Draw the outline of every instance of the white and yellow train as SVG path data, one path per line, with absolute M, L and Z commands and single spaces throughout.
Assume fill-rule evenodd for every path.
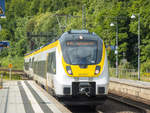
M 100 104 L 104 102 L 107 96 L 108 92 L 109 76 L 108 69 L 108 65 L 106 51 L 104 43 L 102 39 L 94 33 L 91 33 L 86 30 L 71 30 L 66 32 L 56 41 L 52 43 L 49 43 L 30 53 L 25 55 L 24 61 L 25 59 L 24 68 L 25 72 L 37 82 L 43 85 L 50 92 L 60 100 L 67 104 L 80 105 L 89 105 Z

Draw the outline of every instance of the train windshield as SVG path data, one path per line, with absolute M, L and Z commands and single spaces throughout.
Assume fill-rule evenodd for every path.
M 86 41 L 82 40 L 83 41 L 67 41 L 66 44 L 66 53 L 68 57 L 69 62 L 71 63 L 69 64 L 76 65 L 83 65 L 96 64 L 97 60 L 97 47 L 98 49 L 97 42 L 95 41 L 88 41 L 90 40 Z

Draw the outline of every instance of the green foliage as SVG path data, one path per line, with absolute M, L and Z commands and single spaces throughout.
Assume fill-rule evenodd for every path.
M 0 33 L 1 39 L 2 40 L 9 40 L 10 34 L 9 30 L 7 29 L 2 29 Z
M 146 59 L 148 60 L 142 64 L 141 67 L 141 71 L 144 72 L 150 72 L 150 59 Z
M 115 55 L 114 51 L 110 50 L 107 50 L 107 54 L 109 63 L 109 67 L 115 67 L 115 61 L 116 63 L 115 59 Z
M 13 69 L 21 69 L 22 71 L 23 67 L 24 61 L 23 57 L 18 57 L 16 56 L 14 57 L 9 56 L 7 57 L 0 58 L 0 64 L 3 68 L 4 67 L 8 68 L 8 65 L 11 63 L 13 65 Z
M 138 22 L 138 18 L 131 20 L 130 16 L 134 13 L 135 15 L 140 14 L 140 19 L 141 27 L 140 31 L 141 35 L 141 61 L 143 64 L 142 70 L 147 69 L 148 62 L 150 58 L 150 32 L 149 34 L 150 28 L 150 13 L 149 15 L 150 9 L 150 0 L 81 0 L 37 0 L 6 0 L 6 19 L 0 19 L 0 22 L 2 26 L 2 29 L 0 33 L 0 40 L 9 40 L 11 45 L 9 49 L 2 50 L 1 57 L 8 56 L 14 57 L 17 56 L 25 56 L 23 55 L 31 50 L 31 40 L 34 44 L 34 49 L 48 42 L 58 38 L 63 32 L 60 28 L 60 25 L 66 26 L 65 31 L 72 29 L 82 29 L 82 7 L 85 3 L 86 13 L 86 28 L 92 32 L 94 32 L 100 36 L 106 42 L 106 45 L 116 45 L 116 27 L 110 27 L 110 22 L 118 23 L 118 29 L 119 36 L 118 34 L 119 42 L 119 61 L 122 66 L 121 60 L 125 58 L 131 67 L 137 68 L 137 54 Z M 108 57 L 111 67 L 115 67 L 115 56 L 114 51 L 108 51 Z M 51 35 L 45 38 L 43 37 L 39 38 L 35 38 L 27 37 L 27 31 L 34 34 L 38 34 L 43 33 Z M 66 17 L 58 17 L 60 24 L 59 26 L 56 16 L 56 14 L 63 15 L 69 15 L 78 16 L 78 19 L 70 16 Z

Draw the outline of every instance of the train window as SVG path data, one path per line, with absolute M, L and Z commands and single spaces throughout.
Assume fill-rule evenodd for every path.
M 53 74 L 56 74 L 56 57 L 55 52 L 51 52 L 53 53 L 49 53 L 48 56 L 48 60 L 47 71 Z
M 51 67 L 54 74 L 56 73 L 56 57 L 55 52 L 52 57 L 52 63 Z
M 70 61 L 70 64 L 77 65 L 83 64 L 82 65 L 96 64 L 97 58 L 97 52 L 98 46 L 97 48 L 97 43 L 96 41 L 92 41 L 90 40 L 86 41 L 82 40 L 84 41 L 67 41 L 66 53 Z
M 29 62 L 24 62 L 24 64 L 25 70 L 29 70 Z
M 31 67 L 34 68 L 34 58 L 32 58 L 32 62 Z
M 46 76 L 45 71 L 46 64 L 45 61 L 40 61 L 40 69 L 39 67 L 40 71 L 39 75 L 44 78 L 46 77 L 45 74 Z
M 36 61 L 32 64 L 34 65 L 33 67 L 33 71 L 36 75 Z
M 98 39 L 88 40 L 70 40 L 62 41 L 61 43 L 62 51 L 64 58 L 64 59 L 67 64 L 76 65 L 89 65 L 98 64 L 101 60 L 102 56 L 103 44 L 102 40 L 99 39 L 101 38 L 96 38 Z
M 32 68 L 32 63 L 30 58 L 29 61 L 29 67 Z
M 60 39 L 61 48 L 63 56 L 64 59 L 67 64 L 76 65 L 82 65 L 80 64 L 87 65 L 91 65 L 100 63 L 101 59 L 102 59 L 103 49 L 103 42 L 99 36 L 92 34 L 82 34 L 83 38 L 80 38 L 80 34 L 65 34 L 67 35 L 63 35 Z
M 38 62 L 35 62 L 35 74 L 38 74 Z

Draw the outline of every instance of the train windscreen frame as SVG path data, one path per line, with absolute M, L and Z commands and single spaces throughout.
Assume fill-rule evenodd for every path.
M 66 41 L 66 53 L 69 59 L 70 64 L 73 65 L 87 65 L 96 64 L 97 56 L 97 52 L 98 48 L 97 43 L 96 41 L 87 40 L 89 41 L 81 40 L 69 40 L 71 41 Z
M 81 36 L 85 37 L 82 39 L 78 38 L 80 37 L 80 34 L 76 35 L 76 34 L 71 35 L 73 34 L 64 34 L 66 35 L 61 35 L 63 36 L 59 39 L 61 46 L 62 54 L 64 59 L 67 64 L 74 65 L 81 65 L 79 64 L 74 63 L 72 64 L 71 62 L 68 55 L 70 53 L 68 52 L 67 54 L 67 47 L 71 47 L 79 45 L 82 46 L 83 47 L 88 45 L 89 46 L 93 46 L 96 42 L 97 44 L 97 49 L 96 62 L 91 63 L 87 63 L 84 65 L 90 65 L 99 64 L 102 58 L 103 50 L 103 41 L 99 36 L 90 34 L 89 36 L 89 34 L 87 35 L 85 34 Z M 71 44 L 69 44 L 73 41 L 75 43 Z M 85 41 L 85 43 L 84 43 L 81 41 Z M 79 44 L 79 42 L 82 42 L 82 43 Z M 76 43 L 77 41 L 78 43 Z M 67 43 L 68 42 L 70 43 Z

